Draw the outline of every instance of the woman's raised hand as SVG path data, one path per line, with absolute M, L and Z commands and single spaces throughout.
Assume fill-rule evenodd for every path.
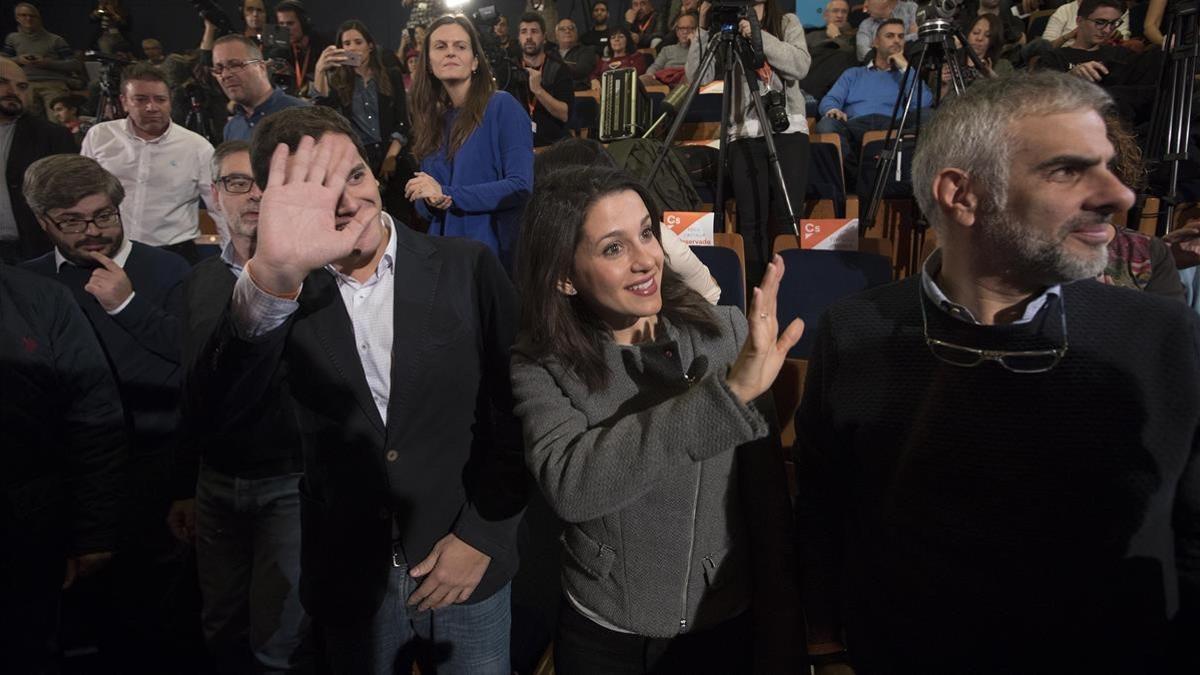
M 799 319 L 793 320 L 782 333 L 778 333 L 778 321 L 776 313 L 777 296 L 784 269 L 783 259 L 776 254 L 768 266 L 760 286 L 754 289 L 748 317 L 749 333 L 736 360 L 730 369 L 726 379 L 727 384 L 739 401 L 745 404 L 753 400 L 768 390 L 778 374 L 790 349 L 797 343 L 804 331 L 804 323 Z

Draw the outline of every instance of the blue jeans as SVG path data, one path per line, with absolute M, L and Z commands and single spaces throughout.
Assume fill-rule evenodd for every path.
M 299 601 L 300 543 L 299 473 L 259 479 L 241 479 L 201 466 L 196 493 L 197 562 L 203 605 L 201 616 L 205 637 L 219 672 L 306 672 L 312 668 L 312 647 L 309 638 L 309 619 Z
M 455 604 L 441 609 L 419 612 L 405 603 L 421 581 L 409 577 L 407 565 L 392 568 L 386 596 L 376 615 L 368 623 L 323 627 L 324 643 L 331 671 L 339 675 L 388 675 L 411 672 L 413 663 L 418 665 L 423 675 L 511 675 L 509 649 L 511 617 L 510 599 L 511 582 L 488 598 L 474 604 Z

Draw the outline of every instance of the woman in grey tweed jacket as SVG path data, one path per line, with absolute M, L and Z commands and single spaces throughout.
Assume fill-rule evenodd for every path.
M 792 562 L 789 503 L 769 387 L 802 327 L 798 322 L 779 335 L 775 317 L 775 295 L 783 271 L 781 260 L 773 262 L 752 304 L 750 326 L 736 307 L 712 307 L 665 266 L 654 201 L 636 179 L 613 169 L 575 168 L 556 171 L 540 183 L 527 208 L 518 255 L 517 279 L 522 298 L 522 333 L 513 352 L 512 376 L 516 409 L 523 422 L 527 462 L 550 504 L 564 521 L 564 596 L 555 642 L 555 669 L 559 674 L 656 672 L 725 673 L 793 671 L 801 666 L 803 644 Z

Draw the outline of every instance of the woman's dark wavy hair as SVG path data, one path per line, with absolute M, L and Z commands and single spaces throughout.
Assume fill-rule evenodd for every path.
M 341 49 L 342 37 L 347 31 L 354 30 L 360 33 L 369 46 L 367 65 L 371 72 L 381 95 L 389 97 L 393 96 L 392 86 L 379 54 L 375 40 L 365 24 L 359 20 L 351 19 L 341 24 L 336 32 L 335 45 Z M 330 77 L 330 85 L 345 110 L 351 109 L 356 73 L 355 68 L 351 66 L 342 66 L 334 70 Z
M 654 235 L 661 243 L 661 216 L 650 193 L 636 178 L 618 169 L 594 166 L 570 166 L 556 169 L 539 178 L 532 198 L 525 209 L 516 264 L 516 282 L 522 300 L 521 315 L 522 342 L 531 347 L 537 357 L 554 357 L 593 391 L 604 388 L 610 373 L 604 358 L 604 345 L 613 334 L 580 295 L 568 296 L 558 290 L 560 282 L 574 277 L 574 256 L 583 235 L 584 223 L 591 208 L 603 197 L 626 191 L 636 192 L 649 211 Z M 675 325 L 690 326 L 709 336 L 720 335 L 719 325 L 711 305 L 688 285 L 667 265 L 663 265 L 661 286 L 662 314 Z
M 971 24 L 970 30 L 973 31 L 974 27 L 979 21 L 985 21 L 988 25 L 989 36 L 986 52 L 984 56 L 995 64 L 999 57 L 1004 44 L 1003 40 L 1004 36 L 1004 32 L 1003 25 L 999 18 L 991 14 L 986 14 L 977 16 Z
M 611 52 L 611 37 L 619 34 L 623 35 L 626 41 L 625 56 L 631 55 L 639 50 L 637 46 L 633 41 L 631 32 L 626 26 L 622 25 L 611 28 L 608 33 L 610 54 L 616 59 L 616 54 Z

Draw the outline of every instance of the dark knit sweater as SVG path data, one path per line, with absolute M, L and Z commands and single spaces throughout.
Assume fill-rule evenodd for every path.
M 184 401 L 184 435 L 176 471 L 175 494 L 181 498 L 194 495 L 198 465 L 201 457 L 207 466 L 228 475 L 251 480 L 301 472 L 303 468 L 297 425 L 286 384 L 286 367 L 279 367 L 263 397 L 236 414 L 216 409 L 196 397 Z M 197 264 L 184 284 L 186 330 L 183 339 L 184 362 L 191 364 L 215 330 L 231 299 L 236 277 L 221 256 L 213 256 Z
M 1056 368 L 1044 374 L 1013 374 L 990 362 L 968 369 L 936 361 L 922 339 L 919 276 L 843 300 L 822 318 L 797 419 L 800 536 L 810 632 L 843 629 L 859 675 L 880 673 L 1077 672 L 1166 673 L 1168 660 L 1193 659 L 1200 646 L 1197 615 L 1200 592 L 1200 361 L 1197 317 L 1178 303 L 1089 281 L 1070 284 L 1029 325 L 990 327 L 962 323 L 927 303 L 931 336 L 978 348 L 1033 349 L 1061 344 L 1058 302 L 1065 304 L 1070 348 Z
M 178 436 L 180 390 L 182 283 L 189 270 L 187 261 L 176 254 L 133 241 L 131 251 L 123 267 L 135 292 L 133 298 L 121 312 L 111 316 L 85 288 L 94 270 L 65 263 L 57 270 L 53 251 L 23 264 L 26 269 L 57 280 L 69 288 L 95 331 L 116 378 L 127 417 L 131 426 L 131 453 L 145 455 L 171 452 Z

